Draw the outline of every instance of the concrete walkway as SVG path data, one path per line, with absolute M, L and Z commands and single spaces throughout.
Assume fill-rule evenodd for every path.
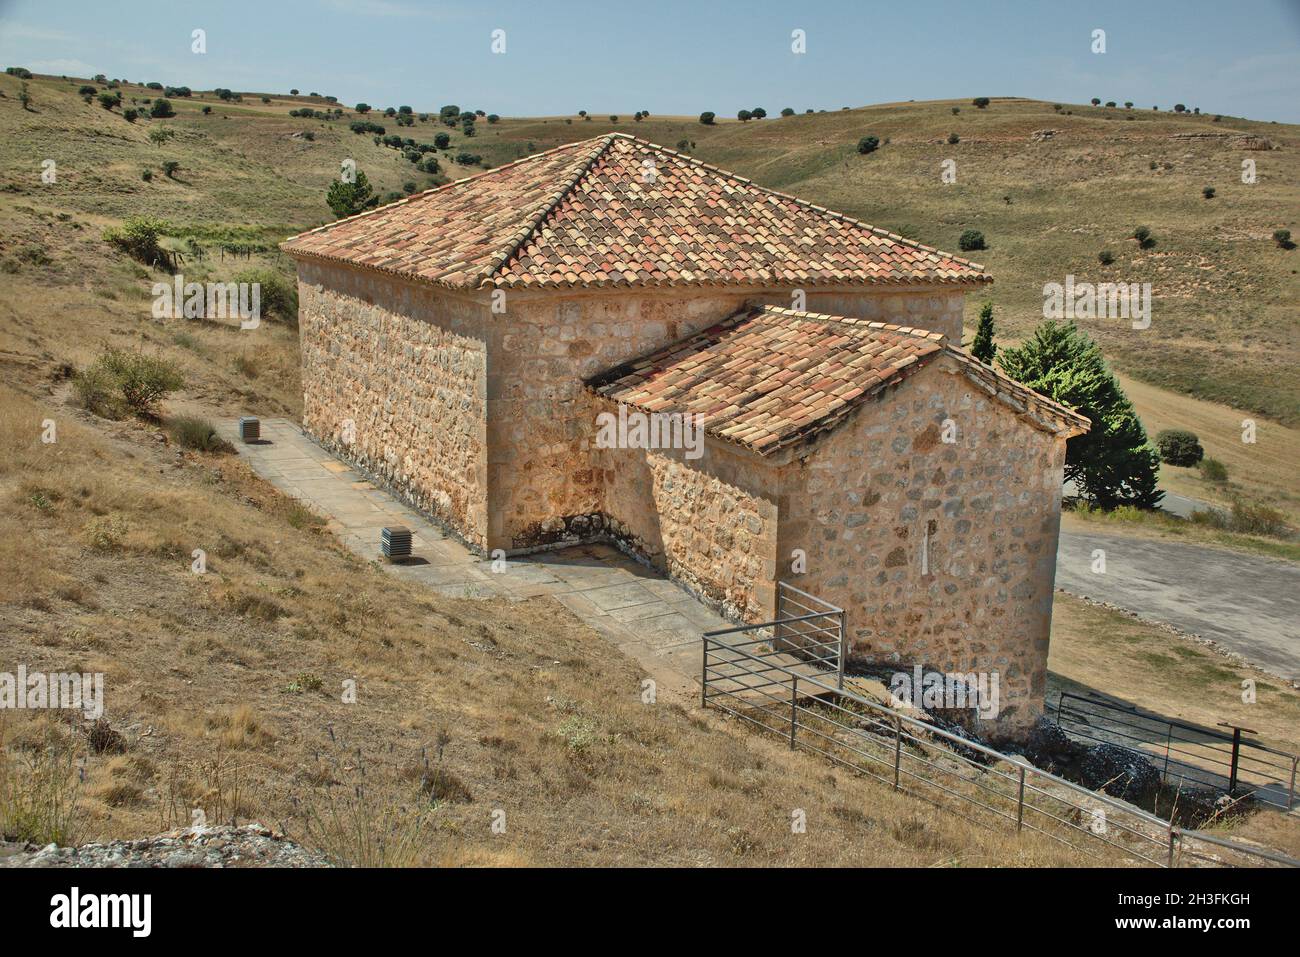
M 1209 639 L 1251 663 L 1289 680 L 1300 680 L 1300 567 L 1287 561 L 1194 544 L 1151 540 L 1120 532 L 1086 533 L 1062 528 L 1057 559 L 1057 585 L 1071 593 L 1118 606 L 1145 618 L 1169 624 L 1183 631 Z M 1194 511 L 1223 507 L 1166 491 L 1161 510 L 1187 520 Z M 1097 548 L 1107 552 L 1107 574 L 1092 573 L 1092 554 Z M 1073 483 L 1065 483 L 1064 495 L 1077 494 Z
M 670 690 L 698 696 L 702 632 L 733 626 L 676 584 L 610 546 L 597 544 L 509 559 L 500 571 L 492 571 L 493 561 L 475 556 L 468 548 L 306 437 L 297 424 L 281 418 L 261 421 L 261 443 L 248 445 L 239 441 L 237 420 L 219 421 L 218 430 L 261 477 L 328 520 L 327 529 L 337 535 L 348 548 L 366 560 L 381 560 L 380 533 L 383 526 L 402 525 L 412 530 L 412 562 L 382 565 L 388 572 L 453 597 L 494 597 L 517 600 L 550 595 L 640 664 L 656 680 L 658 694 Z
M 315 444 L 289 419 L 263 420 L 261 444 L 246 445 L 238 441 L 236 420 L 222 421 L 218 428 L 261 477 L 329 520 L 327 528 L 365 560 L 380 560 L 380 530 L 387 525 L 404 525 L 412 530 L 414 562 L 382 566 L 393 574 L 455 597 L 498 597 L 516 601 L 549 594 L 644 667 L 662 688 L 698 694 L 702 633 L 732 626 L 679 586 L 608 545 L 581 546 L 508 560 L 500 571 L 393 496 Z M 1216 641 L 1250 661 L 1286 677 L 1300 676 L 1300 569 L 1290 563 L 1213 548 L 1109 534 L 1062 532 L 1057 561 L 1057 585 L 1068 591 L 1110 603 Z M 1104 576 L 1091 573 L 1092 550 L 1106 549 L 1108 566 Z

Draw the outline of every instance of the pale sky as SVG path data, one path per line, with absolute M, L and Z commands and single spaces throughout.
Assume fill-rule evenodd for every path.
M 1300 123 L 1300 0 L 1023 2 L 829 0 L 807 3 L 715 0 L 432 2 L 417 0 L 297 0 L 293 2 L 144 2 L 88 0 L 0 0 L 0 62 L 45 73 L 107 76 L 207 89 L 218 86 L 244 91 L 313 91 L 337 96 L 342 104 L 409 105 L 425 111 L 449 102 L 506 115 L 649 112 L 693 115 L 707 109 L 727 117 L 744 107 L 833 109 L 902 100 L 1014 95 L 1075 104 L 1098 98 L 1168 109 L 1178 102 L 1209 112 Z M 207 53 L 190 51 L 194 29 L 206 30 Z M 492 53 L 492 31 L 505 30 L 505 53 Z M 794 30 L 805 31 L 806 53 L 791 50 Z M 1094 53 L 1092 33 L 1105 30 L 1106 53 Z

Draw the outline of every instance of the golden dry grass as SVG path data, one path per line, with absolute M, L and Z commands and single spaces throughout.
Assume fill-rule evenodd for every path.
M 311 525 L 290 525 L 291 505 L 233 459 L 175 452 L 142 426 L 83 421 L 69 407 L 34 402 L 5 389 L 0 397 L 0 540 L 8 543 L 0 571 L 0 656 L 8 669 L 104 671 L 107 719 L 125 738 L 125 753 L 87 754 L 83 730 L 70 734 L 87 771 L 78 795 L 78 839 L 140 836 L 190 821 L 197 808 L 210 820 L 257 818 L 354 860 L 420 864 L 1058 865 L 1072 862 L 1070 851 L 1042 840 L 985 830 L 728 723 L 686 699 L 641 704 L 642 670 L 547 598 L 515 604 L 436 597 L 359 561 Z M 87 523 L 107 515 L 121 519 L 122 535 L 110 548 L 94 548 L 81 534 Z M 8 748 L 20 748 L 41 718 L 16 712 L 4 723 Z M 39 425 L 46 416 L 59 422 L 59 442 L 41 445 Z M 191 550 L 207 550 L 207 575 L 190 573 Z M 807 834 L 790 833 L 793 810 L 807 811 Z M 341 701 L 344 680 L 357 681 L 357 703 Z M 505 834 L 491 831 L 495 810 L 505 812 Z M 361 786 L 365 802 L 348 810 Z
M 110 722 L 126 736 L 126 754 L 89 755 L 79 796 L 79 838 L 135 837 L 191 820 L 196 807 L 212 818 L 257 817 L 355 859 L 381 863 L 497 864 L 797 864 L 1048 865 L 1074 862 L 1059 846 L 979 829 L 674 700 L 640 704 L 641 671 L 553 602 L 473 602 L 431 596 L 358 561 L 236 460 L 176 451 L 153 426 L 89 420 L 67 406 L 67 373 L 111 345 L 155 351 L 180 364 L 188 386 L 168 404 L 168 413 L 298 415 L 297 332 L 272 322 L 249 334 L 220 323 L 151 319 L 149 288 L 161 275 L 109 251 L 99 233 L 127 216 L 145 212 L 190 225 L 254 224 L 273 239 L 329 218 L 322 199 L 339 155 L 352 155 L 384 192 L 417 177 L 397 154 L 335 125 L 287 117 L 306 97 L 236 104 L 175 100 L 177 138 L 162 149 L 147 142 L 147 129 L 80 102 L 73 83 L 33 80 L 36 114 L 19 111 L 14 78 L 0 77 L 0 223 L 0 368 L 0 657 L 39 669 L 105 671 Z M 1042 162 L 1051 183 L 1087 167 L 1095 176 L 1182 148 L 1174 132 L 1210 121 L 1141 117 L 1113 144 L 1114 122 L 1057 116 L 1043 103 L 999 101 L 998 110 L 962 113 L 962 162 L 976 177 L 953 194 L 934 188 L 932 141 L 952 124 L 948 104 L 896 104 L 785 121 L 707 128 L 680 116 L 617 124 L 549 118 L 504 121 L 469 141 L 453 133 L 452 154 L 466 146 L 495 163 L 618 127 L 671 146 L 685 136 L 700 157 L 948 249 L 966 224 L 986 228 L 1007 333 L 1026 329 L 1031 288 L 1083 260 L 1123 227 L 1134 196 L 1156 201 L 1160 256 L 1129 264 L 1173 276 L 1182 318 L 1149 347 L 1106 339 L 1135 370 L 1186 389 L 1202 368 L 1186 325 L 1208 316 L 1222 337 L 1244 330 L 1263 338 L 1227 349 L 1207 387 L 1287 416 L 1289 374 L 1273 375 L 1277 361 L 1295 363 L 1290 331 L 1267 322 L 1292 281 L 1260 231 L 1283 180 L 1271 172 L 1260 195 L 1229 196 L 1212 208 L 1185 200 L 1216 153 L 1198 146 L 1188 169 L 1147 182 L 1139 164 L 1119 202 L 1076 240 L 1054 224 L 1097 202 L 1096 183 L 1017 191 L 1013 206 L 1001 203 L 1010 179 L 1033 183 L 1027 163 Z M 1249 286 L 1264 304 L 1262 318 L 1215 312 L 1249 257 L 1265 255 Z M 1203 216 L 1224 211 L 1212 227 L 1231 251 L 1220 273 L 1201 269 Z M 248 262 L 190 264 L 187 279 L 222 278 L 249 265 L 288 266 L 273 250 Z M 29 752 L 40 721 L 5 715 L 6 753 Z M 1065 150 L 1026 152 L 1025 134 L 1039 125 L 1069 126 Z M 1155 428 L 1187 423 L 1166 393 L 1133 387 L 1140 411 L 1170 403 Z M 1119 682 L 1126 674 L 1099 655 L 1079 664 L 1079 681 Z M 1295 501 L 1284 452 L 1261 490 Z M 868 165 L 851 148 L 864 131 L 893 139 Z M 59 157 L 59 185 L 34 185 L 40 157 Z M 182 161 L 179 181 L 139 176 L 166 158 Z M 1199 429 L 1206 444 L 1227 442 L 1230 413 Z M 1251 364 L 1236 390 L 1222 369 L 1245 357 Z M 208 575 L 189 573 L 192 549 L 208 552 Z M 792 809 L 808 811 L 808 834 L 790 834 Z M 40 443 L 41 421 L 55 418 L 60 441 Z M 343 680 L 358 681 L 358 703 L 340 701 Z M 1222 456 L 1244 484 L 1252 459 L 1234 466 L 1225 444 Z M 446 128 L 430 123 L 409 132 L 422 142 Z M 506 834 L 490 831 L 492 810 L 506 811 Z M 431 805 L 426 780 L 441 794 L 471 796 Z M 1057 629 L 1075 616 L 1058 605 Z M 1292 127 L 1267 132 L 1290 144 Z
M 1300 562 L 1300 544 L 1292 532 L 1285 531 L 1278 537 L 1223 530 L 1180 518 L 1158 510 L 1142 510 L 1129 507 L 1106 512 L 1096 509 L 1074 509 L 1063 512 L 1061 528 L 1071 532 L 1090 532 L 1101 528 L 1111 534 L 1119 534 L 1127 537 L 1186 542 L 1260 554 L 1269 557 Z
M 1189 429 L 1197 435 L 1206 455 L 1222 461 L 1228 467 L 1229 481 L 1224 486 L 1203 480 L 1195 468 L 1161 467 L 1161 487 L 1186 496 L 1227 506 L 1234 494 L 1282 511 L 1293 525 L 1300 525 L 1300 486 L 1296 467 L 1300 460 L 1300 431 L 1224 405 L 1174 394 L 1123 375 L 1120 380 L 1152 438 L 1161 430 L 1173 428 Z M 1243 421 L 1250 419 L 1256 423 L 1254 444 L 1243 442 Z
M 1293 751 L 1300 751 L 1300 692 L 1283 680 L 1226 657 L 1209 646 L 1181 636 L 1166 628 L 1058 591 L 1054 611 L 1049 667 L 1055 685 L 1069 690 L 1092 689 L 1171 718 L 1177 718 L 1212 727 L 1222 720 L 1258 730 L 1260 741 Z M 1254 680 L 1258 699 L 1252 704 L 1243 703 L 1241 681 Z
M 1280 679 L 1222 655 L 1209 646 L 1181 636 L 1165 628 L 1060 592 L 1056 596 L 1049 662 L 1051 698 L 1060 690 L 1084 693 L 1093 690 L 1160 715 L 1214 728 L 1221 722 L 1248 727 L 1259 733 L 1251 738 L 1291 753 L 1300 753 L 1300 691 Z M 1253 840 L 1300 859 L 1300 819 L 1265 808 L 1247 819 L 1214 830 L 1228 836 Z M 1254 681 L 1255 702 L 1244 703 L 1242 681 Z

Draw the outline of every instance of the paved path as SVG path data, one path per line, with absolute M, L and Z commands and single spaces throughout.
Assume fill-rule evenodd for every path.
M 475 556 L 460 542 L 307 438 L 296 424 L 280 418 L 261 422 L 262 443 L 247 445 L 238 440 L 236 420 L 221 421 L 218 428 L 261 477 L 329 520 L 326 528 L 357 554 L 368 560 L 380 560 L 380 530 L 387 525 L 404 525 L 412 531 L 413 563 L 382 565 L 389 572 L 454 597 L 498 597 L 516 601 L 549 594 L 644 667 L 658 684 L 658 693 L 673 690 L 697 696 L 702 632 L 733 626 L 677 585 L 608 545 L 580 546 L 507 560 L 503 570 L 494 573 L 492 561 Z
M 1172 492 L 1166 491 L 1160 503 L 1161 510 L 1178 517 L 1186 519 L 1191 517 L 1192 513 L 1199 510 L 1224 510 L 1220 507 L 1204 501 L 1180 495 Z
M 1056 584 L 1069 592 L 1109 603 L 1215 641 L 1253 663 L 1288 679 L 1300 679 L 1300 566 L 1285 561 L 1212 547 L 1108 534 L 1061 531 Z M 1106 573 L 1093 573 L 1093 551 L 1105 550 Z

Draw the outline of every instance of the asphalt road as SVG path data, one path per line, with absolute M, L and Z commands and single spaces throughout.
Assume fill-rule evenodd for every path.
M 1289 679 L 1300 679 L 1300 566 L 1281 560 L 1195 545 L 1106 534 L 1070 532 L 1062 529 L 1058 551 L 1056 585 L 1069 592 L 1111 604 L 1217 642 L 1255 664 Z M 1105 573 L 1093 572 L 1094 551 L 1105 551 Z
M 1189 518 L 1193 511 L 1200 510 L 1214 509 L 1219 507 L 1203 501 L 1183 496 L 1164 490 L 1165 494 L 1160 503 L 1160 510 L 1182 518 Z M 1078 495 L 1078 489 L 1071 480 L 1063 485 L 1063 496 L 1072 497 Z

